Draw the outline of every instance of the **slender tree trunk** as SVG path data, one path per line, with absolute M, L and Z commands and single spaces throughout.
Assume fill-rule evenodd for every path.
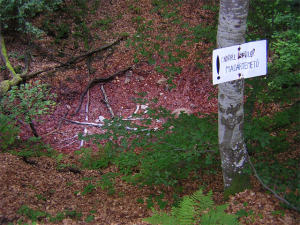
M 3 62 L 10 72 L 12 77 L 12 79 L 10 80 L 5 80 L 1 82 L 0 83 L 0 97 L 1 99 L 2 95 L 6 93 L 10 88 L 12 86 L 18 85 L 22 80 L 22 79 L 18 73 L 17 75 L 10 63 L 6 49 L 4 39 L 2 33 L 1 26 L 1 22 L 0 24 L 0 54 Z
M 242 172 L 247 162 L 247 151 L 245 146 L 243 133 L 244 121 L 243 96 L 244 86 L 244 79 L 228 82 L 226 82 L 218 85 L 218 124 L 219 128 L 218 132 L 219 136 L 219 148 L 221 157 L 224 183 L 224 200 L 228 199 L 229 196 L 247 189 L 251 188 L 250 179 L 249 175 Z M 245 42 L 246 23 L 249 5 L 249 0 L 221 0 L 220 5 L 219 20 L 217 38 L 217 47 L 220 48 L 241 44 Z

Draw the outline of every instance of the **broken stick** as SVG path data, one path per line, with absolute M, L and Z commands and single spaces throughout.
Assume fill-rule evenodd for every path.
M 83 101 L 83 99 L 89 89 L 93 83 L 105 82 L 110 80 L 114 78 L 116 76 L 127 71 L 128 70 L 132 68 L 132 66 L 130 66 L 123 70 L 120 70 L 117 72 L 113 74 L 106 77 L 102 77 L 94 78 L 91 80 L 90 81 L 87 85 L 80 97 L 80 101 L 79 105 L 76 109 L 74 113 L 70 115 L 72 116 L 76 115 L 80 109 Z
M 106 104 L 111 114 L 112 120 L 114 117 L 114 113 L 109 103 L 109 101 L 105 91 L 103 85 L 101 85 L 101 89 L 103 93 L 105 101 Z

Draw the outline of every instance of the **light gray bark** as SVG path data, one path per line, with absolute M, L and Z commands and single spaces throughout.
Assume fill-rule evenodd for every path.
M 227 199 L 231 195 L 251 187 L 250 184 L 250 177 L 242 172 L 247 162 L 247 153 L 244 141 L 243 131 L 244 123 L 243 97 L 244 85 L 244 79 L 228 82 L 226 82 L 218 85 L 218 102 L 219 148 L 221 157 L 224 183 L 224 198 Z M 249 0 L 221 0 L 220 5 L 219 20 L 217 38 L 217 47 L 220 48 L 241 44 L 245 42 L 246 22 L 249 5 Z

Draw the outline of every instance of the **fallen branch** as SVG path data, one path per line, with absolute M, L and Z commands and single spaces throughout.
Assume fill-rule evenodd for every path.
M 64 116 L 60 119 L 60 121 L 58 125 L 58 128 L 44 135 L 45 136 L 47 136 L 59 130 L 62 122 L 67 115 L 68 113 L 68 111 L 67 111 Z
M 78 59 L 90 56 L 95 53 L 101 51 L 114 45 L 120 41 L 126 38 L 127 37 L 123 36 L 121 37 L 114 42 L 107 45 L 103 46 L 91 51 L 79 56 L 75 57 L 72 58 L 68 60 L 66 64 L 68 65 L 76 63 L 76 62 Z
M 89 89 L 93 83 L 106 82 L 112 79 L 116 76 L 127 71 L 133 67 L 130 66 L 123 70 L 120 70 L 117 72 L 113 74 L 106 77 L 100 77 L 91 79 L 85 88 L 82 94 L 81 95 L 79 101 L 80 99 L 79 105 L 76 109 L 74 113 L 70 115 L 72 116 L 76 115 L 80 109 L 83 101 L 83 99 Z
M 68 138 L 58 141 L 61 142 L 66 142 L 67 141 L 78 137 L 78 135 L 74 135 L 73 137 Z
M 105 102 L 111 114 L 111 115 L 112 120 L 115 116 L 114 115 L 114 113 L 109 103 L 109 101 L 105 91 L 103 85 L 101 85 L 101 89 L 104 96 Z
M 285 199 L 279 196 L 274 190 L 270 188 L 265 184 L 263 182 L 259 177 L 255 168 L 250 159 L 250 157 L 248 154 L 248 160 L 251 167 L 254 173 L 255 178 L 256 177 L 263 187 L 269 191 L 274 194 L 275 197 L 291 207 L 293 209 L 297 211 L 299 211 L 299 209 L 295 207 Z
M 19 84 L 25 78 L 31 78 L 37 75 L 50 70 L 55 70 L 62 67 L 69 66 L 78 62 L 78 60 L 90 56 L 95 53 L 111 47 L 120 41 L 126 38 L 126 36 L 123 36 L 119 38 L 115 41 L 111 43 L 91 51 L 79 56 L 75 57 L 71 57 L 66 63 L 60 62 L 59 66 L 49 68 L 32 73 L 29 74 L 27 73 L 28 69 L 27 65 L 25 71 L 21 74 L 17 74 L 14 70 L 12 66 L 9 61 L 5 46 L 5 43 L 0 30 L 0 52 L 3 62 L 10 72 L 13 78 L 10 80 L 5 80 L 1 82 L 0 83 L 0 97 L 6 93 L 12 86 L 15 86 Z M 28 64 L 27 60 L 24 64 Z
M 72 172 L 76 174 L 81 173 L 81 170 L 77 168 L 71 167 L 64 167 L 60 169 L 57 171 L 62 172 Z
M 74 121 L 64 118 L 63 119 L 71 123 L 77 124 L 80 125 L 85 125 L 99 127 L 101 128 L 103 125 L 103 124 L 94 123 L 84 122 Z

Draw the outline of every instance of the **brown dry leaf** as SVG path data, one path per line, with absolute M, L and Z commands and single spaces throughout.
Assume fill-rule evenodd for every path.
M 157 81 L 157 84 L 162 86 L 165 85 L 166 85 L 167 81 L 167 79 L 163 77 L 161 78 Z

